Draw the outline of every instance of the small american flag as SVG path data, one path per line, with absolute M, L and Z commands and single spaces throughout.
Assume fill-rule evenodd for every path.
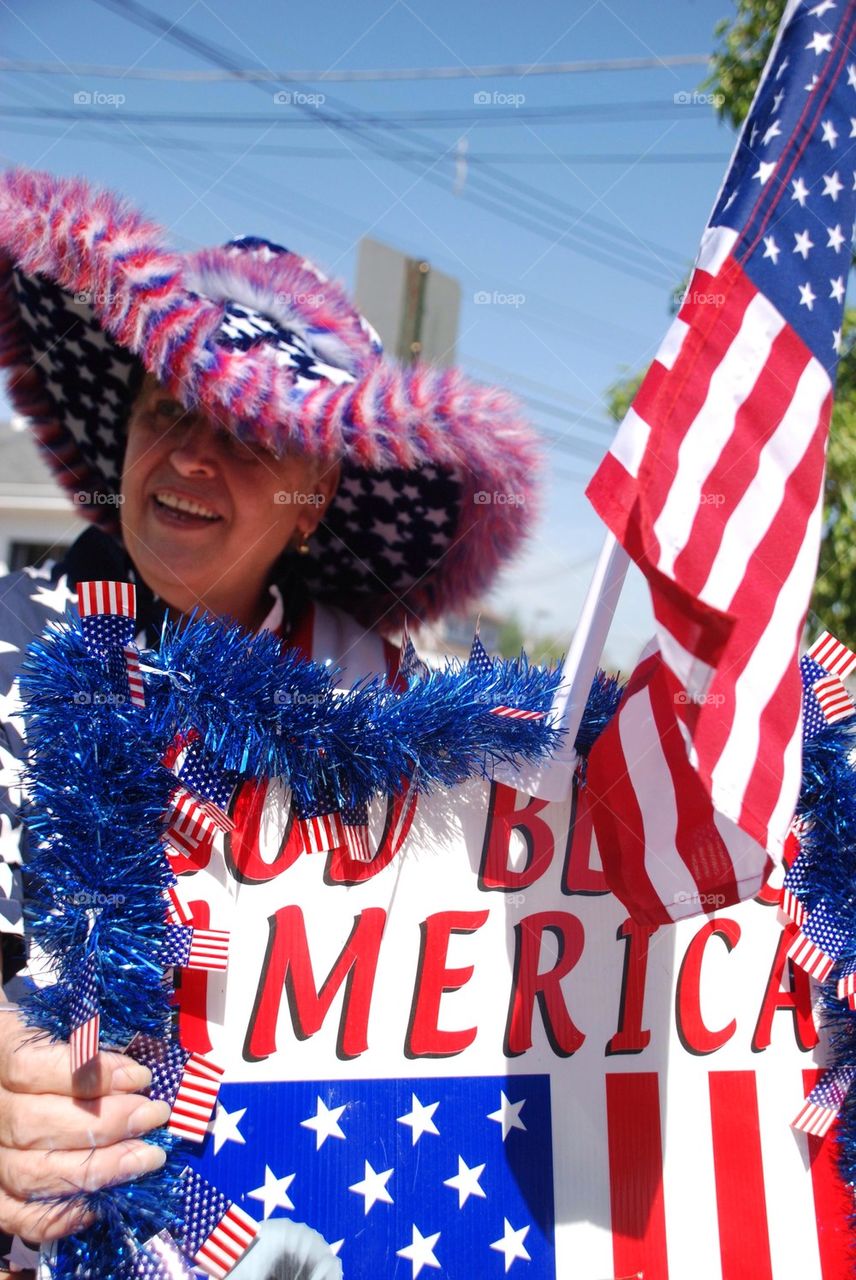
M 134 585 L 126 582 L 98 581 L 78 582 L 77 595 L 83 638 L 89 653 L 105 660 L 110 678 L 118 686 L 125 684 L 131 703 L 141 707 L 145 705 L 144 686 L 138 651 L 133 644 L 136 597 Z
M 165 967 L 173 966 L 182 968 L 199 969 L 226 972 L 230 937 L 229 932 L 204 929 L 186 925 L 168 925 L 162 953 L 162 961 Z
M 478 675 L 491 675 L 495 669 L 493 660 L 488 655 L 477 632 L 473 640 L 467 665 L 467 669 Z M 491 714 L 507 718 L 530 720 L 543 718 L 544 713 L 501 705 L 490 708 Z
M 178 787 L 170 799 L 170 806 L 165 818 L 164 840 L 175 850 L 182 855 L 189 856 L 197 852 L 202 846 L 211 843 L 216 826 L 197 799 L 183 787 Z
M 371 848 L 368 825 L 368 802 L 360 802 L 355 804 L 344 804 L 341 811 L 342 830 L 345 844 L 351 857 L 358 861 L 367 863 L 372 861 L 374 854 Z
M 837 983 L 836 991 L 839 999 L 847 1001 L 848 1005 L 852 1008 L 856 991 L 856 955 L 843 964 Z
M 172 1109 L 167 1127 L 170 1133 L 196 1143 L 203 1142 L 215 1106 L 223 1073 L 222 1069 L 209 1059 L 184 1049 L 178 1043 L 140 1034 L 136 1036 L 126 1050 L 126 1054 L 149 1068 L 152 1073 L 152 1083 L 149 1090 L 150 1097 L 168 1102 Z
M 816 681 L 812 689 L 827 723 L 834 724 L 853 716 L 856 711 L 853 701 L 841 680 L 837 675 L 830 675 Z
M 846 1097 L 856 1073 L 856 1067 L 839 1067 L 826 1072 L 809 1094 L 804 1105 L 791 1123 L 791 1127 L 802 1132 L 819 1136 L 825 1135 L 834 1121 Z
M 222 769 L 217 766 L 206 751 L 200 739 L 196 738 L 189 743 L 178 769 L 178 779 L 197 796 L 203 798 L 199 803 L 200 812 L 222 831 L 234 831 L 234 823 L 226 812 L 234 787 L 234 779 L 225 775 Z
M 630 698 L 592 752 L 588 772 L 599 848 L 613 864 L 630 912 L 655 923 L 702 910 L 714 898 L 721 906 L 756 893 L 777 861 L 796 805 L 801 777 L 798 645 L 814 577 L 821 527 L 825 451 L 839 351 L 856 195 L 850 158 L 856 4 L 789 5 L 706 230 L 683 304 L 587 492 L 595 508 L 648 578 L 657 624 L 662 678 L 658 705 L 647 682 Z M 652 737 L 663 725 L 680 728 L 672 742 L 691 762 L 700 786 L 679 790 L 665 750 Z M 613 786 L 621 761 L 634 761 L 660 812 L 633 786 Z M 675 832 L 689 826 L 698 838 L 677 848 Z M 619 840 L 618 848 L 606 851 L 600 834 Z
M 830 914 L 825 904 L 822 900 L 811 911 L 796 934 L 788 950 L 788 956 L 811 976 L 820 981 L 825 981 L 846 944 L 847 932 Z
M 794 822 L 786 842 L 786 858 L 788 854 L 788 848 L 790 844 L 791 860 L 782 885 L 781 908 L 785 915 L 800 928 L 808 917 L 802 899 L 806 884 L 806 865 L 799 852 L 799 842 L 800 824 Z
M 856 670 L 856 655 L 845 645 L 828 632 L 823 632 L 808 651 L 808 656 L 826 671 L 844 680 Z
M 168 922 L 172 924 L 192 925 L 192 915 L 179 896 L 174 886 L 164 891 L 164 895 L 166 902 L 166 913 Z
M 408 631 L 405 626 L 403 638 L 404 642 L 398 669 L 399 675 L 407 681 L 408 685 L 426 679 L 430 673 L 430 669 L 424 661 L 418 656 Z
M 83 980 L 73 988 L 69 1013 L 71 1062 L 72 1073 L 77 1071 L 97 1055 L 99 1047 L 100 1021 L 97 972 L 95 954 L 90 951 L 85 962 Z
M 225 1277 L 250 1246 L 257 1233 L 258 1225 L 252 1218 L 198 1174 L 188 1168 L 182 1176 L 183 1186 L 183 1228 L 176 1232 L 178 1242 L 188 1257 L 208 1274 L 219 1279 Z
M 315 787 L 311 798 L 299 792 L 293 792 L 292 806 L 304 852 L 309 854 L 326 852 L 342 846 L 345 840 L 341 817 L 338 811 L 338 803 L 332 790 L 321 783 Z
M 172 1237 L 166 1230 L 148 1240 L 134 1253 L 132 1258 L 122 1263 L 115 1272 L 116 1280 L 192 1280 L 193 1273 L 187 1264 L 187 1260 Z

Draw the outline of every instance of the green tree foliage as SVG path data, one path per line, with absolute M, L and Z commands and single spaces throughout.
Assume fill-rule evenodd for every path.
M 823 532 L 817 578 L 811 603 L 811 632 L 826 627 L 851 647 L 856 647 L 856 310 L 847 309 L 827 460 Z M 712 94 L 720 118 L 738 128 L 748 112 L 785 6 L 785 0 L 735 0 L 735 14 L 718 22 L 714 32 L 718 42 L 712 54 L 710 74 L 700 88 Z M 607 408 L 616 423 L 625 415 L 643 375 L 627 373 L 622 375 L 607 391 Z M 669 310 L 675 311 L 674 301 L 683 290 L 677 287 Z

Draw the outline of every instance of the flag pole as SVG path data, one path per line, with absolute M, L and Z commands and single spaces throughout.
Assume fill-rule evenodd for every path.
M 560 748 L 544 764 L 516 771 L 502 765 L 495 770 L 494 778 L 531 796 L 550 801 L 564 801 L 570 795 L 577 758 L 574 746 L 592 682 L 600 660 L 629 564 L 629 557 L 610 530 L 605 537 L 564 665 L 564 680 L 557 693 L 553 708 L 558 726 L 566 731 Z

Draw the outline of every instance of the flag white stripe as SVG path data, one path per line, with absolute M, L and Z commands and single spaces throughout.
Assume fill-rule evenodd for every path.
M 664 1153 L 663 1186 L 669 1275 L 677 1278 L 700 1277 L 699 1259 L 704 1258 L 703 1280 L 721 1280 L 719 1227 L 716 1211 L 716 1192 L 710 1100 L 707 1072 L 696 1073 L 691 1081 L 682 1081 L 680 1106 L 673 1104 L 668 1087 L 668 1072 L 659 1072 L 659 1081 Z M 692 1168 L 692 1195 L 687 1194 L 686 1172 Z
M 679 355 L 686 337 L 690 330 L 690 326 L 677 315 L 673 320 L 657 352 L 656 361 L 667 369 L 671 370 Z
M 610 448 L 612 454 L 632 477 L 638 478 L 639 470 L 648 444 L 651 428 L 634 409 L 630 408 L 622 421 L 621 426 Z
M 703 404 L 684 434 L 678 452 L 675 477 L 653 529 L 660 544 L 659 570 L 673 576 L 677 558 L 687 544 L 709 475 L 734 431 L 734 416 L 751 393 L 768 360 L 772 342 L 786 324 L 777 310 L 759 293 L 749 303 L 738 331 L 711 377 Z
M 738 233 L 734 229 L 724 226 L 708 226 L 703 233 L 700 245 L 695 262 L 696 268 L 716 276 L 732 250 L 738 238 Z
M 802 1069 L 797 1065 L 784 1070 L 759 1072 L 757 1093 L 762 1160 L 765 1178 L 767 1215 L 773 1277 L 797 1277 L 801 1280 L 822 1280 L 820 1265 L 814 1202 L 808 1172 L 806 1140 L 794 1133 L 787 1122 L 804 1100 Z M 782 1194 L 780 1188 L 802 1188 L 801 1194 Z
M 791 571 L 778 593 L 769 622 L 735 684 L 735 707 L 729 735 L 711 776 L 713 805 L 734 821 L 738 821 L 743 800 L 758 753 L 761 713 L 773 697 L 786 669 L 794 659 L 790 644 L 782 644 L 782 636 L 796 617 L 800 618 L 814 578 L 822 512 L 822 493 L 809 522 Z M 778 827 L 770 823 L 771 840 L 781 848 L 797 801 L 801 779 L 794 752 L 785 752 L 782 786 L 773 811 Z
M 816 432 L 822 406 L 830 390 L 829 378 L 818 362 L 812 358 L 802 373 L 789 406 L 779 426 L 761 450 L 755 475 L 729 518 L 715 559 L 700 595 L 706 603 L 727 610 L 745 574 L 746 565 L 763 540 L 781 505 L 787 481 L 804 456 Z
M 682 860 L 674 855 L 677 815 L 675 793 L 654 720 L 649 691 L 647 687 L 626 703 L 618 720 L 618 730 L 628 775 L 641 810 L 645 849 L 645 869 L 657 894 L 672 918 L 699 910 L 697 884 Z M 640 754 L 640 743 L 647 744 Z

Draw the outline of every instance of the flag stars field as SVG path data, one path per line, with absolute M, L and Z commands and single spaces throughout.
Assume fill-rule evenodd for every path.
M 239 1128 L 240 1123 L 248 1108 L 243 1108 L 230 1112 L 218 1101 L 215 1114 L 210 1124 L 210 1131 L 213 1136 L 214 1153 L 217 1154 L 227 1142 L 234 1142 L 243 1146 L 246 1140 Z

